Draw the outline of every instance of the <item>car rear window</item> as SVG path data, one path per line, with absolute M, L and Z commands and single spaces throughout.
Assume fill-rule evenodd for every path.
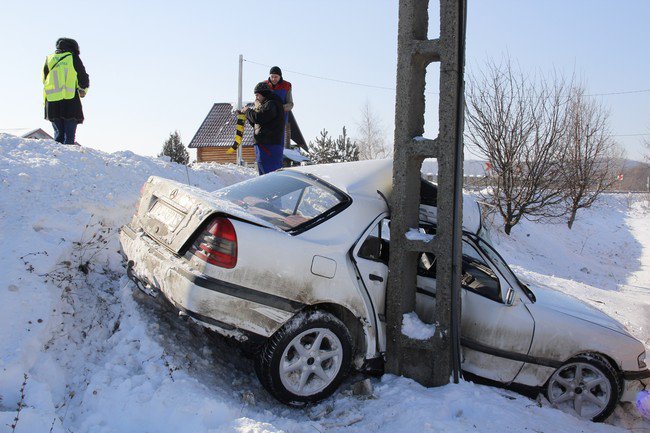
M 214 192 L 217 197 L 224 199 L 244 209 L 248 212 L 268 222 L 285 231 L 292 231 L 302 228 L 306 229 L 331 216 L 341 210 L 349 204 L 350 199 L 347 195 L 319 179 L 308 174 L 285 171 L 279 171 L 238 183 Z

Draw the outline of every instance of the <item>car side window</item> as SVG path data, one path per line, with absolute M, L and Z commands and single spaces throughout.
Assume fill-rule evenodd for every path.
M 500 285 L 498 277 L 473 246 L 463 240 L 462 253 L 462 265 L 461 286 L 466 289 L 493 300 L 497 302 L 502 302 L 501 296 Z
M 302 197 L 294 211 L 294 214 L 298 214 L 308 218 L 313 218 L 323 213 L 338 204 L 338 200 L 336 197 L 321 189 L 313 186 L 307 186 L 302 192 Z
M 462 264 L 461 287 L 497 302 L 502 302 L 499 278 L 489 265 L 475 248 L 466 241 L 462 241 Z M 374 226 L 360 247 L 358 253 L 358 257 L 369 260 L 379 261 L 388 265 L 389 253 L 389 219 L 384 219 Z M 418 254 L 418 265 L 417 272 L 419 276 L 436 279 L 437 258 L 434 254 L 427 252 Z M 419 229 L 428 234 L 435 234 L 435 226 L 425 225 Z
M 381 262 L 388 265 L 389 253 L 389 225 L 388 220 L 384 219 L 375 225 L 362 244 L 358 252 L 358 257 L 368 260 Z
M 475 248 L 463 240 L 461 286 L 465 289 L 473 292 L 497 302 L 502 302 L 499 279 L 492 269 Z M 436 279 L 436 267 L 437 261 L 435 255 L 427 252 L 419 253 L 418 260 L 418 267 L 417 272 L 419 276 Z

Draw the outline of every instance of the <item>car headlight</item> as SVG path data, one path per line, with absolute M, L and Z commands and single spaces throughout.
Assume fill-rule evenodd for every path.
M 646 358 L 646 352 L 644 351 L 639 355 L 637 359 L 639 368 L 642 369 L 647 367 L 645 360 Z

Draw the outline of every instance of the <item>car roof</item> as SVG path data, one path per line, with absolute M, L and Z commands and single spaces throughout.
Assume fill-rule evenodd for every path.
M 392 174 L 393 163 L 392 159 L 382 159 L 378 160 L 371 160 L 339 163 L 311 165 L 291 168 L 286 170 L 312 174 L 329 183 L 353 197 L 363 196 L 371 198 L 377 198 L 379 190 L 389 201 L 392 193 Z M 463 193 L 463 228 L 472 233 L 478 233 L 482 227 L 480 206 L 472 196 Z M 437 208 L 430 206 L 420 206 L 420 218 L 429 221 L 434 221 L 437 217 Z
M 377 196 L 377 190 L 388 197 L 392 191 L 392 159 L 382 159 L 380 160 L 372 160 L 326 164 L 320 164 L 298 167 L 294 167 L 288 170 L 312 174 L 353 196 L 357 195 L 372 196 Z

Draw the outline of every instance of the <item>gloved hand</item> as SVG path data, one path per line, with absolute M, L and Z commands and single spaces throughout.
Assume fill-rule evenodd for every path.
M 78 89 L 78 93 L 80 97 L 81 98 L 85 97 L 86 93 L 86 91 L 82 89 Z

